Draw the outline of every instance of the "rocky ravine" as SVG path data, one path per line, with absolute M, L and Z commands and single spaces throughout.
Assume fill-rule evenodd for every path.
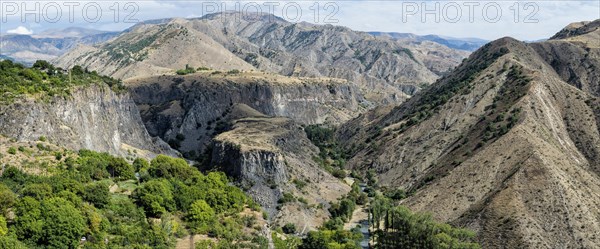
M 243 112 L 246 117 L 233 121 L 232 130 L 228 131 L 217 136 L 213 141 L 212 164 L 237 179 L 239 184 L 268 212 L 272 223 L 278 226 L 282 226 L 288 223 L 295 223 L 301 233 L 316 229 L 328 218 L 329 214 L 327 210 L 329 203 L 349 192 L 350 187 L 340 180 L 334 177 L 316 164 L 312 157 L 318 156 L 318 149 L 307 138 L 303 128 L 290 119 L 278 117 L 267 117 L 245 105 L 235 105 L 232 112 L 237 113 Z M 284 193 L 293 195 L 296 200 L 282 204 L 278 203 Z
M 477 231 L 479 240 L 484 248 L 596 248 L 600 243 L 600 100 L 585 88 L 579 89 L 567 83 L 555 69 L 563 66 L 547 64 L 549 54 L 538 55 L 539 48 L 556 44 L 526 44 L 510 38 L 503 38 L 485 46 L 476 52 L 454 72 L 397 108 L 379 108 L 344 125 L 339 134 L 347 149 L 355 151 L 355 155 L 348 165 L 361 173 L 371 168 L 377 172 L 382 185 L 402 188 L 415 192 L 401 203 L 414 210 L 431 212 L 436 219 L 468 227 Z M 600 63 L 593 57 L 575 55 L 582 59 L 592 72 L 600 71 Z M 592 29 L 597 34 L 583 33 L 571 38 L 591 44 L 585 37 L 595 37 L 600 30 Z
M 162 140 L 153 138 L 148 133 L 143 124 L 137 107 L 128 94 L 117 94 L 106 86 L 92 85 L 87 87 L 80 87 L 72 90 L 72 95 L 66 98 L 55 97 L 47 102 L 39 99 L 27 98 L 20 100 L 8 105 L 0 106 L 0 133 L 9 137 L 15 138 L 20 141 L 35 141 L 43 136 L 57 144 L 73 150 L 88 149 L 119 155 L 126 155 L 128 150 L 139 150 L 140 156 L 151 157 L 156 153 L 175 154 Z
M 202 154 L 212 137 L 227 129 L 227 116 L 231 113 L 233 104 L 245 104 L 267 115 L 288 117 L 302 124 L 329 123 L 338 124 L 354 117 L 364 109 L 359 105 L 363 100 L 357 89 L 343 80 L 323 78 L 296 78 L 253 72 L 245 72 L 233 74 L 210 72 L 202 72 L 191 75 L 181 76 L 163 76 L 135 79 L 127 82 L 131 89 L 132 97 L 140 108 L 142 117 L 150 134 L 164 139 L 191 158 Z

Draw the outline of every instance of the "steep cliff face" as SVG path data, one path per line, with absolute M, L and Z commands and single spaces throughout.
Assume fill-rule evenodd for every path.
M 380 184 L 405 189 L 414 194 L 401 202 L 414 210 L 431 212 L 437 219 L 469 227 L 476 230 L 483 248 L 596 248 L 600 243 L 599 175 L 600 133 L 598 114 L 598 97 L 569 85 L 537 51 L 536 45 L 526 44 L 510 38 L 504 38 L 486 45 L 476 52 L 454 72 L 400 106 L 393 108 L 379 108 L 346 124 L 338 135 L 346 141 L 346 147 L 356 153 L 348 164 L 360 172 L 370 169 L 378 173 Z M 595 66 L 590 71 L 599 71 L 598 64 L 588 63 Z
M 26 98 L 8 105 L 0 106 L 0 133 L 22 141 L 34 141 L 43 136 L 47 138 L 52 142 L 70 149 L 87 149 L 123 155 L 129 150 L 139 149 L 143 156 L 150 156 L 155 153 L 161 153 L 174 154 L 160 139 L 153 139 L 146 131 L 139 115 L 138 108 L 128 94 L 117 94 L 105 86 L 93 85 L 86 87 L 73 88 L 71 96 L 64 98 L 53 97 L 48 102 L 32 98 Z
M 326 123 L 338 123 L 348 120 L 358 114 L 362 109 L 359 104 L 363 100 L 356 89 L 344 81 L 332 79 L 317 79 L 281 77 L 273 74 L 253 73 L 252 72 L 233 74 L 203 72 L 192 75 L 182 76 L 161 76 L 130 80 L 126 83 L 131 87 L 131 94 L 141 110 L 142 117 L 150 134 L 154 136 L 160 136 L 185 154 L 200 155 L 213 136 L 224 131 L 226 118 L 231 111 L 234 104 L 245 104 L 267 115 L 288 117 L 303 124 Z
M 350 187 L 321 168 L 313 161 L 313 157 L 318 156 L 318 150 L 307 138 L 302 127 L 291 120 L 286 118 L 252 117 L 234 121 L 232 130 L 218 135 L 214 140 L 212 158 L 212 164 L 217 166 L 235 178 L 247 191 L 269 214 L 274 224 L 281 225 L 288 223 L 294 223 L 302 233 L 315 229 L 322 224 L 329 214 L 326 208 L 330 202 L 349 192 Z M 280 201 L 286 196 L 287 202 Z

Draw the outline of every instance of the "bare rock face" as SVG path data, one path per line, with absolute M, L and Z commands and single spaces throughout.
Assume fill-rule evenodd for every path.
M 350 187 L 321 168 L 313 161 L 313 157 L 318 156 L 318 150 L 307 138 L 302 127 L 288 118 L 250 117 L 234 121 L 232 130 L 218 135 L 214 140 L 212 158 L 212 165 L 216 165 L 230 175 L 236 178 L 242 186 L 269 214 L 274 224 L 281 225 L 288 223 L 294 223 L 303 233 L 315 229 L 323 223 L 329 215 L 327 208 L 330 202 L 349 192 Z M 284 203 L 278 201 L 285 195 L 294 196 L 294 200 Z
M 484 248 L 594 248 L 600 245 L 600 140 L 599 99 L 590 88 L 571 86 L 579 78 L 591 86 L 596 82 L 588 81 L 600 69 L 595 56 L 578 53 L 582 50 L 579 43 L 594 44 L 588 37 L 599 35 L 597 28 L 593 34 L 587 33 L 564 40 L 529 44 L 506 38 L 492 42 L 474 53 L 452 73 L 398 107 L 377 108 L 344 125 L 338 135 L 348 149 L 356 154 L 347 164 L 360 173 L 370 169 L 377 171 L 381 185 L 403 188 L 415 194 L 400 202 L 414 210 L 430 212 L 439 220 L 469 227 L 477 231 L 479 240 Z M 573 80 L 566 79 L 559 69 L 571 68 L 572 60 L 565 60 L 566 65 L 559 65 L 561 60 L 552 56 L 568 54 L 589 68 L 572 73 Z M 560 50 L 564 46 L 571 49 Z
M 342 80 L 322 78 L 322 79 L 285 77 L 269 74 L 247 72 L 228 75 L 224 73 L 202 72 L 197 74 L 182 76 L 160 76 L 131 80 L 126 83 L 131 86 L 131 95 L 140 108 L 142 117 L 150 134 L 162 138 L 191 158 L 203 153 L 211 138 L 226 130 L 229 117 L 235 104 L 244 104 L 267 115 L 288 117 L 302 124 L 329 123 L 338 124 L 354 117 L 364 109 L 359 105 L 363 100 L 354 87 Z
M 78 64 L 103 74 L 125 79 L 165 74 L 189 65 L 195 68 L 206 67 L 218 70 L 247 70 L 254 69 L 289 76 L 312 77 L 328 77 L 346 79 L 363 93 L 367 99 L 377 103 L 397 103 L 403 101 L 422 87 L 428 85 L 460 63 L 469 52 L 452 49 L 432 42 L 415 42 L 382 37 L 375 37 L 367 33 L 354 31 L 344 27 L 303 23 L 291 23 L 271 15 L 243 15 L 239 13 L 219 13 L 196 19 L 172 19 L 136 25 L 112 41 L 95 46 L 81 46 L 56 60 L 60 66 L 67 67 Z
M 118 94 L 104 86 L 93 85 L 88 87 L 81 87 L 73 90 L 72 95 L 66 98 L 55 97 L 48 101 L 29 99 L 20 100 L 12 104 L 0 107 L 0 133 L 22 141 L 37 141 L 42 135 L 54 143 L 70 149 L 88 149 L 122 155 L 134 149 L 140 150 L 141 155 L 150 157 L 155 153 L 175 154 L 161 139 L 153 139 L 146 131 L 139 114 L 137 107 L 128 94 Z

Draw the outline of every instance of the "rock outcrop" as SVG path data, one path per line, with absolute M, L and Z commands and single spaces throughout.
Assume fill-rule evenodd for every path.
M 340 180 L 334 177 L 316 164 L 313 158 L 318 156 L 318 149 L 308 140 L 302 127 L 290 119 L 278 117 L 249 117 L 233 121 L 232 130 L 218 135 L 214 140 L 212 156 L 212 164 L 237 179 L 243 188 L 268 212 L 273 224 L 282 226 L 288 223 L 294 223 L 299 228 L 299 232 L 304 233 L 315 229 L 323 223 L 329 216 L 327 209 L 329 203 L 349 192 L 350 187 Z M 279 200 L 287 195 L 288 200 L 283 203 Z M 289 200 L 289 196 L 293 196 L 293 200 Z M 235 109 L 240 107 L 236 104 Z
M 65 98 L 55 97 L 47 101 L 33 98 L 26 98 L 11 104 L 0 106 L 0 133 L 21 141 L 36 141 L 41 137 L 45 137 L 52 142 L 73 150 L 87 149 L 121 155 L 126 155 L 128 150 L 139 150 L 140 156 L 150 157 L 156 153 L 175 154 L 164 142 L 159 139 L 151 137 L 147 132 L 142 121 L 137 107 L 128 94 L 118 94 L 114 92 L 107 86 L 92 85 L 73 89 L 71 96 Z
M 220 73 L 212 71 L 183 76 L 158 76 L 127 81 L 133 98 L 140 108 L 142 117 L 150 134 L 161 137 L 190 158 L 203 153 L 211 138 L 225 130 L 228 116 L 235 104 L 245 104 L 267 115 L 288 117 L 302 124 L 329 123 L 338 124 L 354 117 L 364 110 L 360 104 L 363 100 L 357 89 L 343 80 L 323 78 L 299 78 L 252 72 L 243 72 L 232 74 Z

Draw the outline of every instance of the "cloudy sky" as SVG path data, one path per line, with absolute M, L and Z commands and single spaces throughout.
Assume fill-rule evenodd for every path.
M 485 1 L 379 1 L 357 0 L 331 1 L 243 1 L 235 2 L 213 1 L 158 1 L 154 0 L 136 1 L 105 0 L 97 1 L 17 1 L 3 0 L 0 4 L 1 11 L 0 32 L 16 34 L 35 34 L 48 29 L 64 28 L 73 26 L 104 30 L 117 31 L 127 28 L 139 21 L 171 17 L 195 17 L 221 10 L 253 12 L 258 11 L 272 13 L 293 22 L 304 21 L 314 23 L 340 25 L 363 31 L 378 31 L 412 33 L 423 35 L 430 34 L 458 37 L 476 37 L 490 40 L 506 36 L 510 36 L 525 40 L 535 40 L 547 38 L 571 22 L 600 19 L 600 0 L 574 1 L 570 0 L 522 1 L 517 0 Z

